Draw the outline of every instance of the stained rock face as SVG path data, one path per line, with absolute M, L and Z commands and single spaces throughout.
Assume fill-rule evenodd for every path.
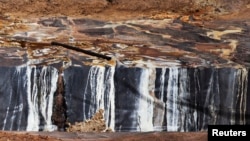
M 65 17 L 45 19 L 35 19 L 25 23 L 15 23 L 18 28 L 10 32 L 7 27 L 12 27 L 13 25 L 2 27 L 1 32 L 5 32 L 1 41 L 2 46 L 0 50 L 1 57 L 0 74 L 0 130 L 51 131 L 63 128 L 68 123 L 82 122 L 90 118 L 102 108 L 106 127 L 118 132 L 125 131 L 200 131 L 207 130 L 207 124 L 249 124 L 250 120 L 249 116 L 250 110 L 249 102 L 250 97 L 249 68 L 249 52 L 247 39 L 249 27 L 249 21 L 237 21 L 227 22 L 219 21 L 201 26 L 193 21 L 186 21 L 182 18 L 157 20 L 158 19 L 144 19 L 121 21 L 100 21 L 92 19 L 74 19 Z M 110 61 L 49 44 L 53 40 L 66 42 L 81 49 L 93 51 L 112 57 Z M 25 26 L 25 31 L 20 27 Z
M 65 93 L 65 97 L 67 108 L 67 118 L 70 123 L 79 122 L 84 120 L 89 119 L 100 109 L 104 109 L 104 115 L 106 123 L 109 127 L 114 129 L 115 117 L 115 102 L 114 75 L 114 71 L 115 73 L 114 67 L 94 66 L 88 67 L 90 66 L 85 66 L 81 67 L 70 67 L 64 71 Z M 71 86 L 77 86 L 75 88 Z
M 248 70 L 244 69 L 224 68 L 156 68 L 152 69 L 138 68 L 128 68 L 124 66 L 117 66 L 114 71 L 113 82 L 102 78 L 107 78 L 104 73 L 99 72 L 105 69 L 94 67 L 96 74 L 91 70 L 87 73 L 82 69 L 71 74 L 75 74 L 75 76 L 71 76 L 71 82 L 66 75 L 66 82 L 70 82 L 78 86 L 75 92 L 65 91 L 66 99 L 69 110 L 68 115 L 69 121 L 81 121 L 81 119 L 88 119 L 91 114 L 96 112 L 97 107 L 105 109 L 107 124 L 116 131 L 180 131 L 201 131 L 207 129 L 207 124 L 246 124 L 248 115 L 247 98 L 247 82 Z M 86 74 L 81 78 L 89 78 L 84 81 L 79 79 L 80 74 Z M 114 92 L 106 91 L 103 89 L 112 87 Z M 96 88 L 103 88 L 102 93 L 96 92 Z M 98 74 L 100 82 L 97 82 Z M 72 108 L 74 107 L 82 107 L 80 108 Z M 68 87 L 66 90 L 72 88 Z M 102 83 L 105 82 L 106 86 Z M 95 83 L 92 83 L 93 79 Z
M 79 122 L 88 119 L 100 109 L 105 109 L 105 117 L 107 126 L 111 128 L 115 131 L 159 131 L 163 130 L 170 131 L 195 131 L 206 130 L 208 124 L 247 124 L 249 121 L 248 117 L 249 109 L 247 105 L 248 92 L 247 89 L 249 84 L 247 82 L 248 70 L 244 69 L 224 68 L 157 68 L 151 69 L 139 68 L 128 68 L 121 65 L 114 67 L 109 67 L 97 66 L 69 67 L 64 71 L 65 93 L 65 97 L 67 108 L 67 118 L 69 123 Z M 47 130 L 54 130 L 53 124 L 51 119 L 53 103 L 53 97 L 56 90 L 58 71 L 52 67 L 22 67 L 16 68 L 1 68 L 2 73 L 1 92 L 1 103 L 6 103 L 1 107 L 1 111 L 7 111 L 1 114 L 2 130 L 26 130 L 30 131 Z
M 18 130 L 36 131 L 41 130 L 52 131 L 56 129 L 52 124 L 51 115 L 52 115 L 53 99 L 54 93 L 56 89 L 56 83 L 58 75 L 57 70 L 51 67 L 43 66 L 45 67 L 39 67 L 20 66 L 16 67 L 1 67 L 1 106 L 1 130 Z

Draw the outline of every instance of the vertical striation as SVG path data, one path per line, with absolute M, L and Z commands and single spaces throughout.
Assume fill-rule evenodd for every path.
M 28 107 L 27 103 L 26 92 L 26 86 L 25 82 L 26 76 L 25 78 L 26 68 L 24 67 L 1 67 L 0 70 L 0 104 L 1 102 L 0 111 L 1 111 L 0 118 L 0 129 L 3 130 L 15 130 L 19 131 L 21 130 L 25 130 L 25 127 L 28 121 L 27 120 L 26 121 L 28 112 L 27 107 Z
M 1 74 L 0 87 L 1 85 L 0 94 L 0 101 L 2 104 L 0 110 L 3 114 L 0 115 L 1 122 L 0 126 L 2 130 L 11 130 L 24 131 L 22 130 L 31 131 L 38 131 L 40 130 L 51 131 L 55 128 L 51 120 L 52 112 L 53 100 L 53 96 L 55 91 L 57 87 L 56 83 L 57 81 L 58 74 L 56 69 L 52 67 L 48 67 L 22 66 L 16 67 L 0 67 Z
M 155 81 L 149 76 L 155 76 L 153 69 L 143 69 L 143 70 L 140 77 L 139 88 L 139 98 L 138 105 L 137 109 L 138 113 L 137 121 L 138 119 L 138 127 L 137 131 L 153 131 L 153 113 L 154 115 L 153 108 L 154 104 L 153 97 L 154 88 L 154 84 L 150 84 Z M 143 124 L 146 123 L 148 124 Z
M 247 77 L 248 75 L 246 69 L 228 68 L 180 68 L 176 67 L 170 68 L 152 68 L 153 72 L 146 68 L 129 68 L 122 66 L 117 66 L 115 77 L 116 107 L 116 131 L 189 131 L 198 131 L 207 130 L 207 124 L 246 124 L 246 115 Z M 155 82 L 153 94 L 149 84 L 153 80 Z M 149 75 L 155 75 L 154 79 L 150 78 Z
M 47 67 L 45 66 L 41 68 L 37 68 L 30 66 L 32 67 L 27 67 L 27 91 L 28 107 L 29 111 L 28 118 L 27 131 L 38 131 L 40 130 L 51 131 L 55 130 L 51 120 L 53 107 L 53 102 L 54 94 L 57 88 L 57 83 L 58 73 L 56 69 L 51 67 Z
M 114 82 L 113 78 L 115 70 L 113 66 L 87 66 L 81 67 L 75 66 L 71 66 L 64 71 L 65 93 L 65 97 L 67 109 L 66 113 L 69 121 L 71 123 L 84 121 L 91 118 L 97 111 L 101 109 L 104 110 L 104 115 L 106 122 L 106 124 L 109 128 L 114 129 L 115 123 L 114 118 L 115 120 L 115 104 L 114 106 L 115 99 L 114 90 L 115 92 L 114 86 Z
M 114 131 L 137 131 L 141 132 L 150 131 L 202 131 L 207 129 L 207 124 L 247 124 L 249 121 L 249 105 L 247 101 L 249 93 L 248 69 L 244 68 L 208 68 L 200 67 L 196 68 L 174 67 L 165 68 L 129 67 L 118 63 L 116 66 L 104 66 L 100 65 L 90 66 L 70 66 L 62 71 L 60 77 L 57 69 L 52 67 L 38 66 L 0 67 L 0 102 L 3 103 L 0 109 L 3 114 L 0 115 L 0 126 L 2 130 L 51 131 L 56 130 L 57 126 L 52 116 L 57 111 L 53 111 L 53 106 L 59 103 L 53 103 L 57 97 L 56 92 L 65 93 L 60 96 L 61 100 L 65 99 L 61 105 L 65 104 L 65 113 L 59 113 L 65 118 L 63 122 L 69 122 L 71 123 L 84 121 L 91 118 L 98 110 L 103 109 L 106 126 Z M 65 83 L 60 85 L 64 90 L 57 91 L 59 83 Z

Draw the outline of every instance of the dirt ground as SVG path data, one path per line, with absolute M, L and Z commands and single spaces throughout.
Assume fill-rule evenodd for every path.
M 11 16 L 16 18 L 41 17 L 69 16 L 74 17 L 86 17 L 97 18 L 103 20 L 123 20 L 135 18 L 154 18 L 163 19 L 173 15 L 177 18 L 183 16 L 197 15 L 199 20 L 208 20 L 225 19 L 229 20 L 234 19 L 242 19 L 250 17 L 250 3 L 246 0 L 241 0 L 236 3 L 231 0 L 230 1 L 224 0 L 213 0 L 209 1 L 201 0 L 197 1 L 191 0 L 133 0 L 134 1 L 128 0 L 0 0 L 0 17 Z M 204 132 L 184 133 L 144 133 L 140 134 L 134 133 L 129 133 L 125 134 L 121 133 L 107 133 L 104 128 L 102 118 L 96 116 L 97 119 L 95 125 L 98 125 L 98 130 L 89 124 L 90 120 L 84 123 L 77 123 L 76 125 L 69 128 L 67 133 L 56 132 L 54 133 L 44 133 L 8 132 L 4 131 L 0 132 L 0 141 L 26 141 L 30 140 L 35 141 L 46 141 L 73 140 L 94 140 L 98 138 L 101 140 L 146 140 L 164 140 L 179 141 L 183 140 L 190 141 L 205 141 L 208 135 Z M 81 132 L 92 132 L 95 131 L 105 131 L 101 133 L 92 134 L 78 133 Z
M 176 132 L 170 133 L 172 132 L 164 132 L 142 133 L 86 133 L 88 132 L 82 133 L 64 133 L 60 132 L 40 133 L 28 133 L 20 132 L 22 133 L 4 132 L 0 132 L 0 141 L 96 141 L 94 140 L 103 141 L 118 141 L 116 140 L 123 141 L 142 141 L 140 140 L 150 141 L 154 140 L 155 141 L 186 141 L 206 141 L 207 139 L 207 133 L 205 132 L 181 132 L 183 133 Z
M 0 132 L 0 141 L 59 141 L 60 139 L 55 138 L 47 136 L 36 135 L 32 135 L 27 133 L 21 133 L 23 134 L 19 133 L 5 132 Z
M 132 1 L 126 0 L 73 0 L 70 1 L 66 0 L 20 0 L 22 1 L 16 0 L 0 0 L 0 12 L 5 15 L 6 13 L 15 15 L 16 17 L 21 16 L 21 17 L 34 16 L 89 16 L 93 16 L 109 18 L 115 19 L 124 17 L 131 18 L 135 16 L 138 17 L 161 12 L 174 10 L 176 7 L 180 7 L 178 12 L 183 12 L 184 9 L 191 4 L 182 0 L 173 1 L 169 2 L 160 0 L 148 0 L 144 1 L 136 0 Z M 177 2 L 179 6 L 176 5 Z M 192 11 L 191 9 L 188 11 Z M 160 8 L 157 7 L 160 6 Z
M 17 17 L 26 17 L 53 17 L 58 16 L 85 17 L 89 17 L 98 18 L 102 20 L 117 20 L 148 17 L 160 15 L 163 18 L 170 14 L 178 14 L 179 16 L 188 15 L 200 15 L 206 19 L 230 12 L 231 16 L 233 12 L 237 14 L 240 11 L 244 11 L 250 2 L 246 0 L 241 0 L 236 2 L 223 0 L 213 0 L 209 1 L 203 0 L 142 0 L 132 0 L 134 1 L 126 0 L 64 0 L 0 0 L 0 12 L 1 16 L 7 15 L 11 15 Z M 243 17 L 245 15 L 239 14 Z M 234 17 L 238 17 L 235 14 Z

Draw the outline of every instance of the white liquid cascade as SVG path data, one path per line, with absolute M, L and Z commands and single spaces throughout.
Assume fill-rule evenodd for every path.
M 154 129 L 153 124 L 154 104 L 154 100 L 152 96 L 153 95 L 155 86 L 154 85 L 155 73 L 155 69 L 151 68 L 147 68 L 149 69 L 143 69 L 141 75 L 139 87 L 140 96 L 139 99 L 138 110 L 138 115 L 137 119 L 138 125 L 137 130 L 140 131 L 153 131 Z
M 35 66 L 34 66 L 29 67 L 28 65 L 27 70 L 27 91 L 28 97 L 27 95 L 28 100 L 29 110 L 27 126 L 26 130 L 29 131 L 39 131 L 40 128 L 44 130 L 45 131 L 52 131 L 56 129 L 56 128 L 52 123 L 51 119 L 53 107 L 53 99 L 57 86 L 58 75 L 58 71 L 57 70 L 50 67 L 48 67 L 44 66 L 39 74 L 37 74 L 37 70 Z M 39 127 L 40 125 L 40 119 L 39 115 L 41 112 L 41 115 L 44 120 L 44 127 Z M 37 88 L 39 87 L 40 89 Z
M 114 79 L 115 68 L 114 66 L 106 68 L 103 66 L 92 66 L 90 69 L 89 75 L 88 76 L 88 80 L 87 80 L 90 86 L 91 90 L 91 100 L 94 104 L 93 103 L 94 107 L 90 108 L 88 113 L 88 117 L 90 117 L 100 109 L 104 110 L 104 116 L 106 124 L 106 126 L 113 130 L 114 130 L 115 126 L 115 98 Z M 84 104 L 83 110 L 87 110 L 84 108 L 85 106 Z M 85 96 L 86 94 L 86 90 L 84 95 Z M 106 76 L 105 74 L 106 71 Z M 106 95 L 106 100 L 105 98 Z M 107 103 L 104 102 L 106 101 Z

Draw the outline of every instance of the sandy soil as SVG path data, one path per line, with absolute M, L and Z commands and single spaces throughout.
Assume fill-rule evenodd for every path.
M 0 0 L 0 18 L 8 15 L 16 18 L 41 17 L 69 16 L 74 17 L 86 17 L 97 18 L 103 20 L 125 20 L 135 18 L 155 18 L 162 19 L 171 16 L 177 17 L 195 15 L 199 17 L 198 20 L 208 20 L 223 19 L 230 20 L 245 19 L 250 17 L 250 3 L 245 0 L 241 0 L 236 3 L 224 0 L 212 0 L 208 2 L 202 2 L 206 0 L 199 0 L 198 3 L 193 0 L 133 0 L 134 1 L 128 0 Z M 198 132 L 194 133 L 160 133 L 126 134 L 118 137 L 114 135 L 116 133 L 106 134 L 90 134 L 94 138 L 98 138 L 98 136 L 104 136 L 107 138 L 101 138 L 104 140 L 110 140 L 114 139 L 125 140 L 152 140 L 152 139 L 177 141 L 184 140 L 197 141 L 206 140 L 207 134 L 203 132 Z M 30 133 L 8 132 L 2 131 L 0 134 L 0 141 L 15 141 L 13 140 L 23 141 L 29 140 L 38 141 L 78 140 L 85 140 L 88 135 L 83 136 L 79 136 L 79 134 L 57 133 Z M 90 132 L 97 129 L 87 122 L 85 123 L 79 123 L 69 128 L 68 132 Z M 103 123 L 100 117 L 97 117 L 97 122 L 93 124 L 98 124 L 98 131 L 104 131 Z
M 125 19 L 149 17 L 155 15 L 162 14 L 160 15 L 171 13 L 182 15 L 201 14 L 207 17 L 211 17 L 210 16 L 228 12 L 228 11 L 235 12 L 239 11 L 242 7 L 248 4 L 247 0 L 241 0 L 236 3 L 229 1 L 223 2 L 226 0 L 212 0 L 210 1 L 202 0 L 143 0 L 144 1 L 138 0 L 79 0 L 19 0 L 0 0 L 0 11 L 1 15 L 9 14 L 16 17 L 24 17 L 26 18 L 32 16 L 32 17 L 57 16 L 78 16 L 93 17 L 101 19 L 112 20 L 118 20 Z
M 101 141 L 132 141 L 130 140 L 137 141 L 142 141 L 140 140 L 149 141 L 155 140 L 160 141 L 206 141 L 207 139 L 207 133 L 205 132 L 181 132 L 183 133 L 176 132 L 170 133 L 172 132 L 163 132 L 141 133 L 91 133 L 87 132 L 81 133 L 64 133 L 60 132 L 44 133 L 36 133 L 12 132 L 0 132 L 0 141 L 92 141 L 96 140 Z
M 32 135 L 27 133 L 21 133 L 5 132 L 0 132 L 0 141 L 60 141 L 60 139 L 55 138 L 47 136 L 36 135 Z

